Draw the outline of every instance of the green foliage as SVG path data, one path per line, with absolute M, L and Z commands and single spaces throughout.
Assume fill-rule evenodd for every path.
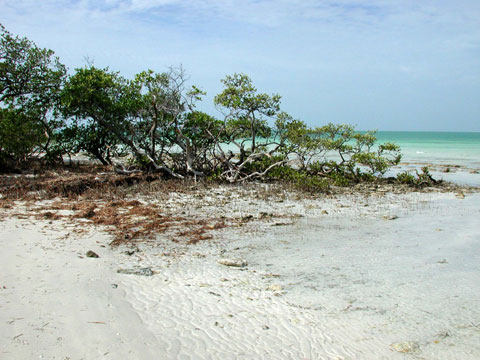
M 214 103 L 225 116 L 226 127 L 230 141 L 238 145 L 242 161 L 246 155 L 246 150 L 253 154 L 258 146 L 265 145 L 271 135 L 271 129 L 268 124 L 267 119 L 276 115 L 280 110 L 280 95 L 276 94 L 270 95 L 263 93 L 257 93 L 257 89 L 253 85 L 251 80 L 246 74 L 233 74 L 220 81 L 224 84 L 224 90 L 214 98 Z M 258 139 L 265 140 L 262 144 L 258 144 Z M 245 149 L 247 143 L 249 148 Z
M 345 177 L 359 180 L 365 177 L 365 169 L 370 176 L 379 174 L 383 175 L 390 167 L 399 163 L 401 159 L 400 150 L 397 145 L 391 143 L 379 144 L 375 149 L 376 141 L 375 132 L 370 131 L 363 134 L 355 131 L 354 127 L 350 125 L 340 124 L 331 124 L 315 129 L 314 134 L 316 145 L 324 156 L 324 161 L 319 160 L 315 166 L 316 170 L 325 173 L 342 173 Z
M 225 176 L 232 181 L 254 177 L 266 178 L 266 172 L 273 174 L 291 160 L 294 168 L 298 170 L 296 177 L 305 176 L 301 181 L 305 182 L 317 177 L 333 185 L 344 186 L 360 181 L 371 180 L 376 176 L 384 174 L 390 167 L 399 163 L 401 158 L 398 146 L 389 143 L 376 145 L 375 132 L 359 133 L 350 125 L 331 123 L 315 129 L 309 128 L 303 121 L 295 119 L 290 115 L 280 111 L 280 97 L 276 95 L 258 94 L 249 77 L 243 74 L 235 74 L 222 80 L 225 89 L 215 97 L 215 103 L 225 115 L 225 126 L 228 140 L 239 148 L 238 162 L 229 161 Z M 274 128 L 269 125 L 268 119 L 276 116 Z M 263 164 L 266 159 L 273 159 L 273 163 Z
M 224 84 L 224 90 L 214 98 L 214 102 L 222 108 L 227 109 L 230 114 L 238 116 L 244 115 L 252 120 L 255 115 L 272 116 L 276 114 L 279 110 L 279 106 L 281 97 L 278 94 L 270 95 L 262 93 L 258 94 L 256 89 L 253 85 L 251 80 L 246 74 L 233 74 L 220 81 Z
M 295 186 L 301 190 L 302 190 L 314 193 L 319 192 L 328 192 L 330 189 L 330 184 L 328 180 L 317 176 L 313 176 L 303 172 L 296 172 L 294 178 L 293 178 Z
M 93 122 L 87 122 L 72 118 L 71 122 L 56 134 L 57 145 L 62 153 L 67 154 L 75 154 L 81 152 L 86 152 L 90 157 L 98 160 L 104 165 L 108 165 L 112 163 L 111 158 L 113 154 L 118 153 L 118 139 L 109 131 Z
M 330 183 L 329 179 L 323 178 L 307 171 L 303 169 L 296 169 L 285 164 L 273 167 L 267 172 L 263 178 L 266 181 L 280 181 L 285 183 L 289 183 L 300 190 L 311 192 L 327 192 L 330 188 Z M 273 165 L 279 163 L 284 159 L 282 155 L 277 155 L 270 157 L 266 156 L 258 160 L 248 164 L 244 169 L 247 173 L 254 173 L 252 172 L 262 173 Z
M 282 112 L 278 114 L 275 124 L 276 130 L 278 134 L 280 146 L 279 150 L 286 156 L 293 154 L 296 156 L 300 169 L 306 169 L 311 165 L 315 158 L 319 157 L 326 150 L 319 146 L 317 138 L 314 133 L 303 121 L 295 119 L 287 113 Z
M 215 151 L 218 143 L 221 143 L 227 140 L 225 133 L 223 130 L 223 122 L 203 112 L 194 111 L 187 114 L 183 123 L 182 132 L 189 144 L 195 168 L 208 171 L 210 171 L 215 166 L 211 161 L 212 155 Z
M 38 113 L 45 113 L 56 99 L 60 88 L 64 80 L 66 72 L 65 67 L 54 54 L 52 50 L 38 48 L 33 42 L 25 38 L 21 38 L 10 33 L 0 24 L 0 102 L 9 107 L 20 108 L 26 111 Z
M 111 154 L 116 152 L 117 148 L 122 141 L 127 139 L 127 132 L 129 125 L 128 119 L 136 109 L 135 89 L 128 81 L 115 72 L 111 72 L 107 69 L 99 69 L 93 66 L 77 69 L 75 74 L 69 77 L 61 94 L 61 111 L 64 117 L 69 119 L 64 129 L 60 133 L 57 139 L 64 144 L 64 148 L 74 152 L 85 151 L 105 164 L 111 164 Z
M 271 156 L 264 155 L 253 161 L 246 163 L 242 169 L 245 173 L 249 174 L 255 172 L 262 173 L 274 164 L 283 160 L 283 158 L 281 155 Z M 272 172 L 267 175 L 268 179 L 274 176 L 274 171 L 272 168 Z
M 113 122 L 118 121 L 118 118 L 123 119 L 130 109 L 131 105 L 129 102 L 128 82 L 117 73 L 108 71 L 108 68 L 103 69 L 99 69 L 93 66 L 77 69 L 74 75 L 70 76 L 62 92 L 61 97 L 64 115 L 91 120 L 101 123 Z
M 41 148 L 49 154 L 49 148 L 54 132 L 59 123 L 52 115 L 58 100 L 58 94 L 65 78 L 66 69 L 54 55 L 53 51 L 39 48 L 30 40 L 12 35 L 0 24 L 0 100 L 2 141 L 0 147 L 0 157 L 9 159 L 15 163 L 19 163 L 25 160 L 35 148 Z
M 107 68 L 101 69 L 91 65 L 78 69 L 65 82 L 65 68 L 51 50 L 41 49 L 27 39 L 13 36 L 0 26 L 0 161 L 20 161 L 39 149 L 53 155 L 84 151 L 104 164 L 112 164 L 115 156 L 128 150 L 136 166 L 146 170 L 162 171 L 174 177 L 195 176 L 208 176 L 233 182 L 255 179 L 287 181 L 310 191 L 325 191 L 330 186 L 347 186 L 353 183 L 375 179 L 400 162 L 400 149 L 394 143 L 376 144 L 375 132 L 359 133 L 350 125 L 332 123 L 313 129 L 280 109 L 280 95 L 259 92 L 245 73 L 226 76 L 222 81 L 223 89 L 214 99 L 215 106 L 225 115 L 221 121 L 196 109 L 196 104 L 206 94 L 195 86 L 187 86 L 188 79 L 182 67 L 173 67 L 165 72 L 143 71 L 130 80 Z M 425 171 L 412 180 L 411 175 L 399 175 L 399 181 L 423 184 L 431 180 L 431 176 Z M 236 147 L 236 151 L 226 151 L 225 146 Z
M 42 127 L 39 123 L 34 121 L 25 113 L 19 110 L 0 109 L 0 164 L 14 166 L 19 162 L 24 161 L 28 158 L 38 145 L 45 141 L 45 135 Z
M 317 175 L 310 173 L 304 170 L 295 169 L 289 166 L 280 166 L 274 168 L 269 174 L 268 178 L 271 180 L 277 180 L 289 183 L 298 189 L 303 191 L 314 192 L 328 192 L 330 189 L 331 182 L 326 178 L 321 177 Z
M 203 174 L 203 170 L 209 165 L 206 154 L 212 145 L 212 136 L 218 133 L 216 126 L 216 120 L 206 114 L 194 111 L 195 106 L 205 93 L 195 86 L 187 88 L 186 83 L 187 77 L 182 67 L 171 68 L 166 73 L 156 73 L 151 70 L 146 71 L 136 75 L 134 83 L 140 93 L 140 106 L 135 120 L 134 135 L 136 141 L 155 167 L 160 167 L 185 173 Z
M 361 152 L 356 153 L 353 158 L 357 162 L 362 165 L 367 166 L 369 171 L 371 175 L 378 173 L 383 175 L 391 166 L 398 165 L 401 159 L 400 148 L 396 145 L 391 143 L 379 144 L 377 151 L 371 151 L 369 146 L 369 150 Z
M 199 148 L 207 147 L 214 143 L 214 139 L 222 140 L 223 133 L 222 130 L 222 126 L 223 122 L 203 112 L 198 111 L 194 111 L 187 114 L 184 121 L 183 134 L 187 137 Z
M 397 181 L 402 184 L 406 184 L 408 185 L 413 184 L 411 185 L 415 184 L 416 178 L 415 180 L 415 176 L 410 173 L 405 171 L 397 174 Z
M 340 187 L 347 187 L 351 184 L 351 180 L 344 174 L 340 172 L 334 172 L 329 174 L 328 173 L 327 177 L 333 184 L 334 185 Z
M 418 187 L 433 186 L 441 181 L 434 180 L 430 173 L 428 167 L 422 167 L 420 174 L 416 169 L 414 175 L 408 172 L 404 172 L 397 174 L 397 181 L 402 184 Z

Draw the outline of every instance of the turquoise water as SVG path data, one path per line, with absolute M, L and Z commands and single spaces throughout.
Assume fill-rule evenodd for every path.
M 379 143 L 388 142 L 393 142 L 400 146 L 403 154 L 402 162 L 411 163 L 425 163 L 451 165 L 458 165 L 474 169 L 480 169 L 480 133 L 476 132 L 411 132 L 389 131 L 378 131 L 376 135 Z
M 448 165 L 457 165 L 471 169 L 480 170 L 480 132 L 417 132 L 395 131 L 379 131 L 376 133 L 377 143 L 392 142 L 400 146 L 402 155 L 402 163 L 423 164 Z M 234 152 L 238 150 L 233 144 L 221 146 L 226 151 L 230 150 Z
M 376 133 L 377 143 L 393 142 L 400 146 L 402 155 L 402 161 L 400 165 L 393 168 L 384 175 L 387 176 L 395 176 L 399 172 L 420 170 L 421 167 L 427 165 L 436 179 L 440 179 L 464 185 L 480 186 L 480 133 L 476 132 L 415 132 L 393 131 L 379 131 Z M 223 146 L 225 151 L 231 150 L 235 152 L 237 149 L 233 144 Z M 448 174 L 444 171 L 448 167 L 449 169 Z M 335 154 L 330 156 L 335 159 Z

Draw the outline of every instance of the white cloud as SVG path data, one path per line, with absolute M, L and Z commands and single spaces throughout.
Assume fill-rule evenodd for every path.
M 92 57 L 99 66 L 108 66 L 129 76 L 138 71 L 150 68 L 160 71 L 169 65 L 183 63 L 195 82 L 200 83 L 211 95 L 219 90 L 219 79 L 231 72 L 248 72 L 263 91 L 284 93 L 284 104 L 294 115 L 314 122 L 320 114 L 339 121 L 351 122 L 347 115 L 369 118 L 373 98 L 380 99 L 377 110 L 395 118 L 401 117 L 401 105 L 407 94 L 438 91 L 439 86 L 445 88 L 443 104 L 428 105 L 446 114 L 454 112 L 454 105 L 443 109 L 460 93 L 480 93 L 480 2 L 476 0 L 369 0 L 338 0 L 112 0 L 2 0 L 0 4 L 1 20 L 8 30 L 30 38 L 41 46 L 52 48 L 70 68 L 83 65 L 85 56 Z M 460 98 L 457 107 L 473 108 Z M 472 119 L 480 116 L 478 109 L 470 111 Z M 398 115 L 389 113 L 389 108 L 395 108 Z M 348 107 L 346 99 L 355 98 Z M 381 123 L 372 126 L 382 128 Z
M 154 16 L 157 10 L 161 10 L 169 7 L 175 7 L 178 11 L 171 14 L 175 18 L 202 16 L 207 16 L 212 19 L 221 19 L 244 23 L 254 23 L 260 25 L 278 26 L 303 21 L 318 21 L 328 25 L 337 24 L 342 27 L 351 24 L 362 25 L 393 25 L 416 26 L 434 24 L 472 26 L 479 26 L 480 4 L 477 0 L 459 0 L 454 2 L 443 0 L 425 0 L 420 2 L 416 0 L 371 0 L 367 3 L 363 0 L 330 0 L 324 1 L 310 0 L 127 0 L 5 0 L 1 8 L 12 8 L 37 13 L 49 11 L 61 13 L 65 10 L 75 11 L 100 12 L 107 16 L 111 14 L 120 14 L 141 13 Z

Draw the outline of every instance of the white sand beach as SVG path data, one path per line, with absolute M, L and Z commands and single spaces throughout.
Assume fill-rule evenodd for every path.
M 202 197 L 200 210 L 194 208 L 184 194 L 171 194 L 171 199 L 189 215 L 196 211 L 253 216 L 253 220 L 241 226 L 216 230 L 213 239 L 189 245 L 160 238 L 153 242 L 138 243 L 135 248 L 109 248 L 112 236 L 86 221 L 40 220 L 24 215 L 24 204 L 0 212 L 0 359 L 411 359 L 479 359 L 480 352 L 480 193 L 415 193 L 401 194 L 381 193 L 368 197 L 347 195 L 314 199 L 260 199 L 256 197 L 225 197 L 225 189 Z M 94 251 L 100 258 L 85 257 L 88 250 Z M 232 261 L 236 266 L 225 266 L 226 260 Z
M 0 0 L 0 360 L 480 360 L 480 0 L 450 1 L 359 0 L 321 1 L 40 0 Z

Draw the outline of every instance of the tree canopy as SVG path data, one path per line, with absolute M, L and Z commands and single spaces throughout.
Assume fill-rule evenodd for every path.
M 214 99 L 214 104 L 224 118 L 218 119 L 195 108 L 205 94 L 199 87 L 191 85 L 183 67 L 172 67 L 161 73 L 150 70 L 142 71 L 130 80 L 107 68 L 98 68 L 91 64 L 77 69 L 67 78 L 65 68 L 51 50 L 38 48 L 31 40 L 12 35 L 0 24 L 0 165 L 10 162 L 18 164 L 37 152 L 48 158 L 53 156 L 60 161 L 64 155 L 83 152 L 118 171 L 127 172 L 137 169 L 161 172 L 173 177 L 182 178 L 188 176 L 216 178 L 223 181 L 238 182 L 256 179 L 267 181 L 280 179 L 300 183 L 310 188 L 323 188 L 332 184 L 344 185 L 381 176 L 392 166 L 400 162 L 400 149 L 394 144 L 376 144 L 375 132 L 359 133 L 350 125 L 329 123 L 315 129 L 281 110 L 281 95 L 259 92 L 248 75 L 237 73 L 222 78 L 223 89 Z
M 13 35 L 0 24 L 0 139 L 20 138 L 24 141 L 3 140 L 0 144 L 0 157 L 5 161 L 14 161 L 25 158 L 34 148 L 41 147 L 47 151 L 55 129 L 58 124 L 52 113 L 55 109 L 58 100 L 58 96 L 66 75 L 66 68 L 54 54 L 52 50 L 39 48 L 30 40 Z

